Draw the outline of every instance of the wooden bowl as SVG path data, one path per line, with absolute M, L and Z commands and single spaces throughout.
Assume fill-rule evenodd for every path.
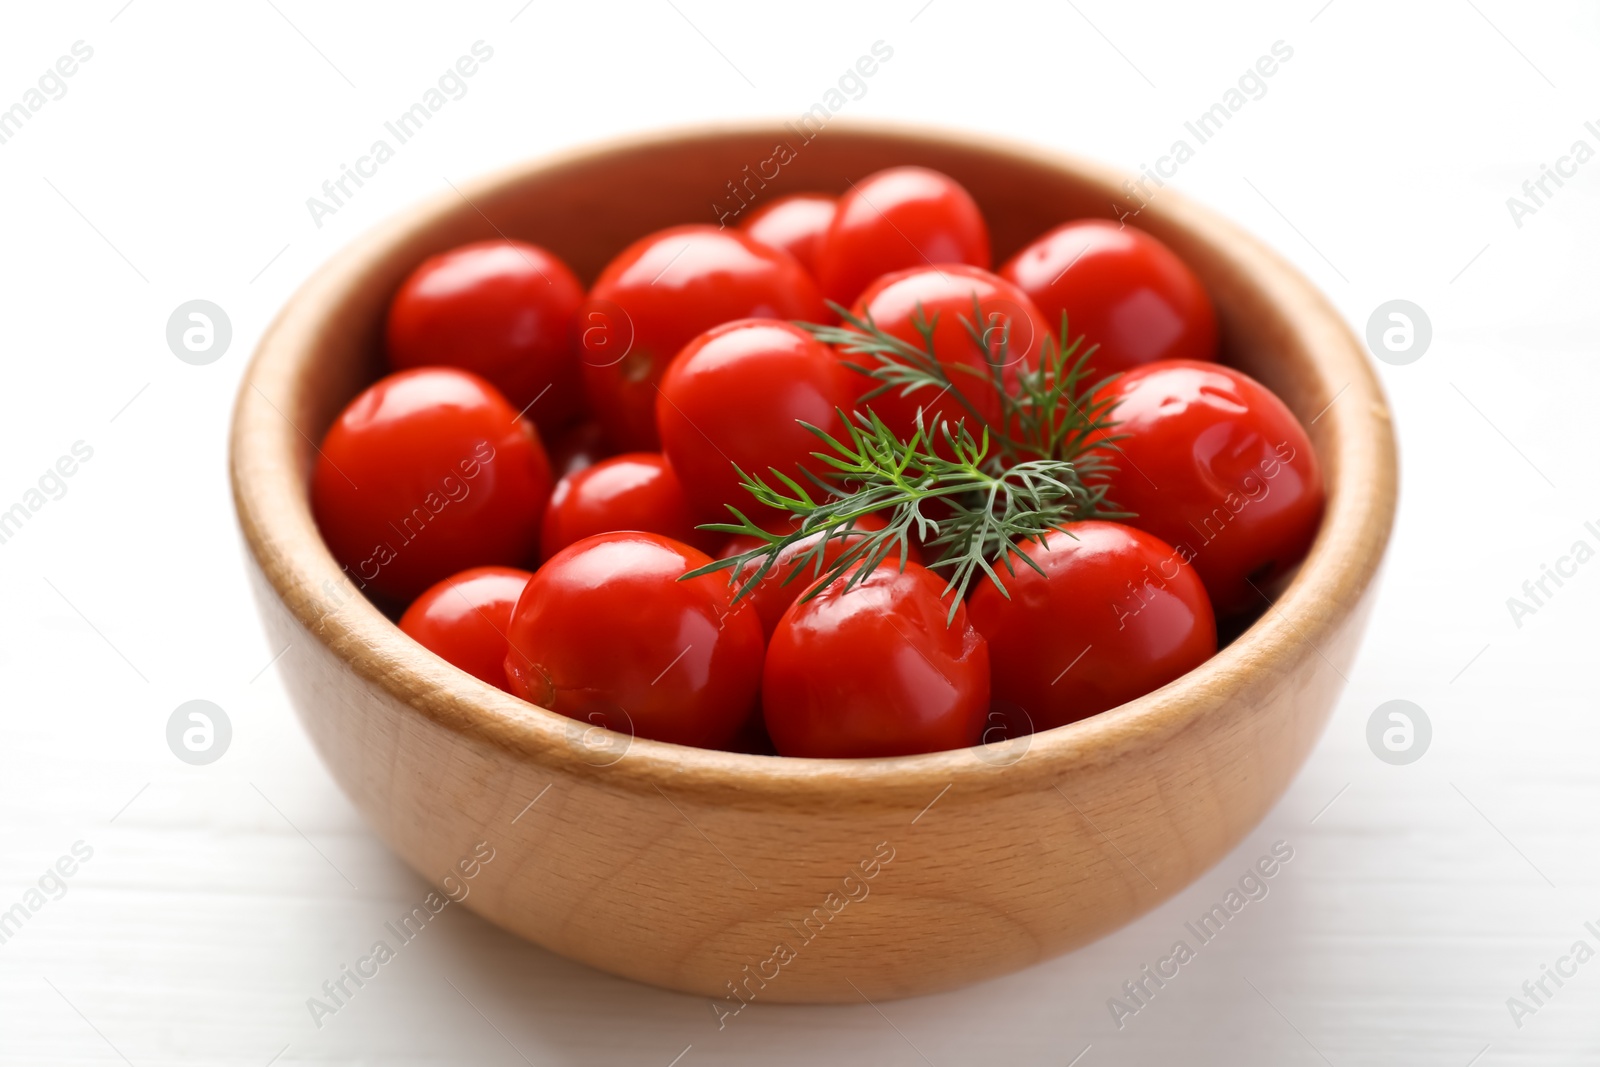
M 724 1023 L 744 1002 L 880 1000 L 964 985 L 1047 959 L 1116 929 L 1183 888 L 1232 849 L 1280 797 L 1322 731 L 1358 642 L 1395 509 L 1396 471 L 1389 412 L 1368 360 L 1338 314 L 1300 274 L 1248 235 L 1166 188 L 1129 221 L 1166 241 L 1200 274 L 1217 304 L 1227 361 L 1268 384 L 1307 423 L 1328 480 L 1327 519 L 1303 568 L 1261 618 L 1204 665 L 1157 691 L 1101 715 L 1019 741 L 916 757 L 852 761 L 745 756 L 626 738 L 536 708 L 471 677 L 420 648 L 354 590 L 317 534 L 306 489 L 316 442 L 345 403 L 381 374 L 384 309 L 404 276 L 426 256 L 468 241 L 508 235 L 548 246 L 587 280 L 630 241 L 654 229 L 731 211 L 730 182 L 761 204 L 786 191 L 846 189 L 848 182 L 887 165 L 920 164 L 949 173 L 970 190 L 991 223 L 996 263 L 1059 221 L 1133 210 L 1119 173 L 1080 160 L 973 135 L 837 122 L 808 142 L 785 124 L 741 125 L 636 137 L 521 166 L 449 192 L 362 237 L 303 285 L 262 339 L 241 388 L 233 425 L 231 471 L 235 499 L 272 645 L 293 644 L 278 666 L 304 724 L 333 774 L 379 835 L 415 870 L 488 919 L 562 955 L 650 984 L 706 995 Z

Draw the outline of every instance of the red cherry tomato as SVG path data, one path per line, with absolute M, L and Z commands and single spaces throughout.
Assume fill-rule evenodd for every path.
M 906 166 L 877 172 L 859 181 L 839 199 L 836 213 L 817 252 L 816 275 L 824 295 L 838 304 L 850 306 L 874 279 L 891 272 L 909 268 L 951 264 L 967 264 L 987 269 L 991 263 L 988 228 L 977 206 L 965 189 L 948 176 L 925 168 Z
M 1210 299 L 1195 273 L 1161 242 L 1146 233 L 1105 220 L 1091 219 L 1067 223 L 1038 238 L 1006 263 L 998 273 L 1025 291 L 1057 330 L 1065 311 L 1071 340 L 1080 336 L 1099 347 L 1090 362 L 1099 376 L 1122 372 L 1160 359 L 1214 360 L 1217 347 L 1217 323 Z
M 987 581 L 975 589 L 968 603 L 969 618 L 989 643 L 995 704 L 1021 710 L 1034 730 L 1050 729 L 1107 710 L 1158 688 L 1194 668 L 1217 651 L 1215 618 L 1201 580 L 1170 545 L 1147 533 L 1116 523 L 1084 520 L 1045 535 L 1043 543 L 1027 542 L 1018 549 L 1042 568 L 1042 575 L 1021 560 L 1011 560 L 1015 575 L 1000 570 L 1009 598 Z
M 516 410 L 524 410 L 546 433 L 579 419 L 583 409 L 575 320 L 584 296 L 582 287 L 567 265 L 545 249 L 522 241 L 490 240 L 469 244 L 427 259 L 404 281 L 388 312 L 387 341 L 390 363 L 397 370 L 437 364 L 455 366 L 477 373 L 499 388 Z
M 711 327 L 733 320 L 752 317 L 822 321 L 828 313 L 810 276 L 791 255 L 758 242 L 740 231 L 699 224 L 674 227 L 643 238 L 624 250 L 600 275 L 581 314 L 584 388 L 591 408 L 605 426 L 614 446 L 630 450 L 659 449 L 655 418 L 656 388 L 667 366 L 685 344 Z
M 745 597 L 760 617 L 765 633 L 769 636 L 790 605 L 797 599 L 850 548 L 850 538 L 832 538 L 825 548 L 820 564 L 806 563 L 799 558 L 821 535 L 817 534 L 804 538 L 780 552 L 777 563 Z M 753 535 L 741 534 L 730 537 L 719 553 L 723 559 L 761 547 L 765 541 Z M 887 524 L 883 518 L 869 514 L 854 521 L 854 528 L 865 531 L 883 530 Z M 906 556 L 909 562 L 922 562 L 916 545 L 908 543 Z M 898 568 L 901 554 L 895 549 L 881 566 Z M 740 572 L 734 572 L 734 580 L 738 588 Z
M 586 468 L 614 454 L 606 445 L 604 431 L 598 422 L 589 421 L 570 428 L 554 440 L 549 449 L 549 458 L 553 475 L 558 479 Z
M 935 321 L 934 350 L 959 397 L 924 387 L 903 397 L 898 386 L 873 398 L 866 403 L 903 439 L 913 434 L 917 412 L 922 408 L 925 428 L 935 436 L 940 421 L 965 419 L 975 439 L 983 430 L 968 410 L 969 403 L 984 424 L 998 425 L 1002 414 L 1000 398 L 993 385 L 990 364 L 1002 360 L 1001 341 L 1005 339 L 1002 379 L 1014 393 L 1016 375 L 1026 367 L 1036 366 L 1041 347 L 1053 334 L 1046 321 L 1025 293 L 1010 283 L 976 266 L 950 265 L 939 267 L 921 267 L 889 274 L 875 281 L 861 296 L 852 313 L 859 318 L 870 317 L 880 329 L 922 349 L 924 342 L 914 323 Z M 851 373 L 857 398 L 881 384 L 878 379 L 857 371 Z M 841 361 L 861 368 L 878 365 L 871 355 L 840 355 Z M 976 344 L 966 324 L 975 326 L 988 345 Z
M 744 605 L 733 606 L 726 577 L 715 573 L 682 582 L 682 575 L 711 561 L 704 553 L 658 534 L 616 531 L 571 544 L 541 567 L 527 586 L 512 618 L 506 669 L 512 692 L 531 702 L 577 720 L 635 736 L 699 747 L 723 747 L 739 736 L 753 710 L 760 683 L 763 635 L 756 614 Z
M 821 240 L 835 215 L 838 199 L 824 194 L 801 193 L 779 198 L 755 211 L 740 224 L 740 228 L 757 241 L 790 253 L 815 277 L 817 255 Z
M 506 567 L 480 567 L 466 570 L 430 587 L 409 607 L 399 621 L 400 629 L 426 648 L 457 667 L 496 687 L 509 691 L 504 666 L 507 650 L 507 639 L 513 610 L 531 575 L 528 571 Z
M 1203 362 L 1167 361 L 1138 368 L 1113 383 L 1116 426 L 1113 432 L 1128 436 L 1111 447 L 1110 458 L 1117 467 L 1108 494 L 1117 505 L 1138 515 L 1128 522 L 1171 543 L 1201 576 L 1219 617 L 1264 607 L 1264 589 L 1302 559 L 1317 534 L 1324 506 L 1324 487 L 1318 460 L 1303 427 L 1280 399 L 1259 383 L 1232 368 Z
M 848 578 L 840 577 L 811 600 L 794 602 L 772 632 L 763 674 L 763 716 L 776 749 L 781 755 L 811 757 L 886 757 L 938 751 L 978 744 L 989 705 L 990 673 L 988 644 L 969 622 L 964 605 L 957 605 L 954 621 L 946 625 L 949 603 L 940 595 L 946 582 L 917 564 L 908 564 L 903 572 L 893 565 L 879 566 L 848 594 L 842 591 Z
M 572 543 L 595 534 L 625 530 L 637 530 L 661 534 L 706 550 L 716 545 L 723 535 L 697 530 L 680 482 L 667 458 L 658 453 L 629 453 L 603 460 L 579 472 L 562 478 L 555 486 L 544 519 L 541 544 L 543 558 L 548 559 Z
M 359 584 L 386 598 L 406 602 L 436 582 L 471 566 L 522 563 L 533 558 L 552 480 L 537 431 L 488 382 L 461 369 L 438 367 L 392 373 L 362 392 L 340 414 L 323 439 L 311 480 L 311 501 L 316 521 L 333 555 Z
M 738 471 L 760 475 L 776 490 L 786 488 L 772 475 L 773 468 L 810 487 L 803 469 L 822 475 L 829 468 L 811 456 L 827 446 L 801 422 L 817 426 L 837 438 L 846 436 L 839 410 L 849 411 L 855 404 L 849 374 L 830 349 L 794 325 L 773 320 L 742 320 L 712 328 L 689 343 L 668 368 L 658 390 L 656 416 L 662 447 L 681 477 L 688 496 L 705 521 L 731 521 L 725 505 L 732 505 L 756 521 L 784 518 L 775 510 L 761 506 L 743 486 Z

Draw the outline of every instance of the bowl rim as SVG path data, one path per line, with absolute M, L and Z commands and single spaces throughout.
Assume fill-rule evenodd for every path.
M 502 168 L 388 218 L 351 241 L 300 285 L 262 335 L 239 386 L 230 429 L 230 477 L 236 512 L 247 548 L 278 601 L 310 635 L 359 676 L 435 723 L 548 769 L 628 792 L 662 790 L 733 805 L 788 799 L 829 806 L 875 800 L 899 806 L 924 803 L 956 787 L 980 786 L 988 796 L 1050 787 L 1075 770 L 1112 763 L 1179 733 L 1203 716 L 1220 711 L 1263 670 L 1288 657 L 1324 656 L 1320 646 L 1353 610 L 1376 573 L 1393 524 L 1397 491 L 1396 451 L 1389 410 L 1371 362 L 1342 317 L 1306 277 L 1240 228 L 1167 187 L 1141 211 L 1164 227 L 1181 229 L 1244 269 L 1299 334 L 1327 406 L 1312 421 L 1328 420 L 1322 464 L 1329 485 L 1322 527 L 1300 570 L 1258 620 L 1208 661 L 1159 689 L 1098 715 L 1032 735 L 1014 762 L 983 758 L 984 747 L 889 758 L 823 759 L 740 754 L 627 738 L 621 759 L 597 765 L 582 736 L 597 729 L 522 701 L 448 664 L 416 644 L 364 597 L 354 596 L 332 612 L 319 610 L 318 581 L 341 572 L 312 521 L 302 464 L 307 437 L 271 398 L 299 388 L 309 365 L 305 342 L 372 265 L 423 229 L 541 175 L 643 149 L 777 132 L 780 119 L 682 126 L 620 136 Z M 829 122 L 828 139 L 867 138 L 960 149 L 1070 174 L 1124 203 L 1124 172 L 1065 153 L 971 131 L 892 122 L 842 120 Z

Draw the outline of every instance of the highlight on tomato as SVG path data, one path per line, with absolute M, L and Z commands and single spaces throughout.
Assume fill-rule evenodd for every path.
M 718 547 L 722 539 L 713 532 L 699 530 L 677 473 L 666 457 L 658 453 L 627 453 L 605 459 L 562 478 L 552 492 L 543 522 L 540 555 L 547 560 L 568 545 L 592 535 L 622 530 L 635 530 L 658 533 L 706 550 Z
M 478 374 L 495 385 L 519 411 L 524 411 L 546 434 L 578 421 L 584 414 L 575 318 L 585 290 L 567 265 L 547 249 L 524 241 L 488 240 L 462 246 L 425 260 L 405 281 L 391 303 L 386 326 L 387 352 L 395 370 L 449 364 Z
M 331 552 L 357 586 L 385 600 L 407 603 L 432 584 L 469 567 L 488 565 L 521 566 L 535 561 L 540 525 L 553 481 L 538 432 L 487 380 L 452 367 L 426 367 L 391 374 L 364 390 L 341 412 L 323 438 L 311 476 L 311 503 L 314 516 Z
M 727 581 L 717 576 L 684 577 L 711 560 L 703 552 L 659 534 L 615 531 L 579 540 L 545 562 L 528 583 L 512 615 L 505 666 L 511 691 L 531 703 L 589 724 L 637 737 L 703 747 L 722 747 L 740 736 L 755 708 L 762 670 L 762 630 L 753 609 L 735 603 Z
M 779 755 L 852 758 L 901 756 L 976 745 L 990 705 L 989 647 L 958 602 L 952 612 L 943 595 L 945 582 L 918 564 L 908 563 L 902 568 L 878 567 L 852 585 L 848 575 L 826 583 L 815 595 L 791 605 L 773 630 L 766 657 L 762 687 L 763 714 L 768 733 Z
M 755 565 L 733 574 L 733 581 L 740 583 L 741 592 L 760 617 L 765 633 L 769 636 L 787 609 L 827 570 L 840 565 L 841 559 L 869 533 L 883 530 L 887 524 L 880 516 L 869 514 L 856 518 L 852 528 L 857 534 L 847 533 L 824 540 L 820 533 L 801 539 L 784 548 L 776 554 L 767 573 L 758 577 Z M 762 549 L 768 538 L 738 533 L 728 540 L 719 554 L 723 559 Z M 901 560 L 920 563 L 921 555 L 916 545 L 908 542 L 891 546 L 884 566 L 899 566 Z M 814 557 L 806 555 L 814 548 L 820 549 Z
M 504 667 L 512 612 L 532 574 L 519 568 L 488 566 L 470 568 L 433 585 L 412 603 L 398 621 L 400 629 L 426 648 L 457 667 L 494 686 L 509 691 Z
M 822 194 L 798 193 L 779 198 L 757 209 L 741 222 L 740 228 L 757 241 L 789 253 L 815 278 L 820 244 L 836 213 L 838 198 Z
M 1127 521 L 1173 544 L 1203 579 L 1217 613 L 1228 617 L 1263 608 L 1270 602 L 1269 592 L 1305 557 L 1320 525 L 1326 496 L 1319 461 L 1306 431 L 1288 407 L 1267 388 L 1236 369 L 1210 363 L 1164 360 L 1129 373 L 1112 384 L 1119 439 L 1107 449 L 1115 468 L 1109 488 L 1112 498 L 1137 516 Z
M 883 335 L 902 344 L 840 343 L 843 362 L 850 368 L 859 404 L 870 408 L 903 438 L 913 434 L 919 417 L 932 431 L 944 423 L 966 418 L 969 425 L 1003 426 L 1003 397 L 1016 392 L 1018 375 L 1037 368 L 1043 351 L 1055 342 L 1053 330 L 1025 292 L 1013 284 L 979 267 L 954 264 L 940 267 L 920 266 L 884 275 L 871 284 L 852 307 L 852 325 L 870 322 L 874 338 Z M 924 359 L 938 362 L 940 375 L 894 373 L 908 364 L 907 347 L 922 350 Z M 825 335 L 842 341 L 852 331 L 847 327 Z
M 662 448 L 682 478 L 685 492 L 706 521 L 725 519 L 730 506 L 777 521 L 788 519 L 785 511 L 756 505 L 743 487 L 743 471 L 802 480 L 827 474 L 827 468 L 811 455 L 820 445 L 817 430 L 830 434 L 843 433 L 843 412 L 855 405 L 849 374 L 832 351 L 798 326 L 771 319 L 745 319 L 711 328 L 688 344 L 666 370 L 656 398 L 656 418 Z
M 991 264 L 989 231 L 980 209 L 966 189 L 947 175 L 922 167 L 904 166 L 879 171 L 854 182 L 838 201 L 836 212 L 818 247 L 816 273 L 824 296 L 838 304 L 848 306 L 877 278 L 894 271 L 928 265 L 965 264 L 987 269 Z
M 969 619 L 990 645 L 994 697 L 1022 711 L 1033 730 L 1053 728 L 1102 712 L 1164 685 L 1207 660 L 1217 649 L 1216 624 L 1202 580 L 1171 546 L 1148 533 L 1118 523 L 1090 520 L 1070 523 L 1013 549 L 1022 558 L 1001 562 L 1005 592 L 992 582 L 978 586 L 967 604 Z
M 1141 230 L 1103 219 L 1067 222 L 1034 241 L 1004 264 L 998 273 L 1028 294 L 1046 317 L 1058 326 L 1064 316 L 1072 337 L 1082 336 L 1094 348 L 1093 365 L 1100 376 L 1123 372 L 1158 360 L 1181 359 L 1209 361 L 1215 358 L 1218 337 L 1215 314 L 1208 293 L 1194 272 L 1162 242 Z
M 657 387 L 667 367 L 684 345 L 713 326 L 748 317 L 820 322 L 828 315 L 814 281 L 792 255 L 759 242 L 739 230 L 694 224 L 670 228 L 634 241 L 603 269 L 579 315 L 583 383 L 589 406 L 618 450 L 659 450 L 655 413 Z

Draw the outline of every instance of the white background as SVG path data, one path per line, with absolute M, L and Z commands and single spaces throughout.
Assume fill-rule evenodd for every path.
M 1581 1064 L 1600 1060 L 1600 960 L 1591 961 L 1518 1029 L 1505 1002 L 1600 919 L 1595 642 L 1600 562 L 1585 567 L 1518 628 L 1505 602 L 1599 520 L 1594 392 L 1600 385 L 1600 159 L 1516 227 L 1505 202 L 1600 120 L 1600 10 L 1593 4 L 1320 0 L 1232 5 L 929 3 L 767 5 L 655 0 L 613 9 L 543 0 L 441 5 L 96 0 L 80 4 L 7 4 L 0 14 L 0 107 L 11 105 L 78 39 L 95 54 L 0 153 L 0 508 L 10 506 L 79 439 L 94 456 L 0 553 L 0 910 L 10 906 L 79 839 L 95 850 L 66 892 L 0 948 L 0 1062 L 7 1064 L 652 1064 L 852 1062 L 879 1064 Z M 1088 948 L 1013 976 L 934 998 L 831 1008 L 753 1007 L 719 1033 L 705 1001 L 637 986 L 559 959 L 452 908 L 319 1031 L 304 1002 L 426 891 L 366 830 L 319 763 L 287 705 L 248 597 L 225 479 L 225 430 L 236 381 L 263 326 L 304 277 L 367 227 L 425 196 L 502 164 L 619 133 L 726 117 L 796 117 L 880 38 L 895 52 L 845 113 L 980 129 L 1133 167 L 1152 161 L 1279 39 L 1295 50 L 1268 86 L 1181 170 L 1175 185 L 1259 234 L 1319 283 L 1359 332 L 1377 304 L 1403 296 L 1432 317 L 1433 346 L 1413 365 L 1380 367 L 1399 422 L 1404 465 L 1401 513 L 1368 639 L 1325 738 L 1281 804 L 1230 858 L 1155 913 Z M 1270 889 L 1120 1031 L 1105 1004 L 1279 838 L 1296 852 Z M 495 54 L 454 101 L 319 230 L 304 203 L 480 38 Z M 191 698 L 215 700 L 233 719 L 232 749 L 208 768 L 180 764 L 163 740 L 168 714 Z M 225 307 L 235 331 L 227 356 L 204 368 L 178 362 L 163 339 L 169 312 L 197 296 Z M 1415 700 L 1433 720 L 1433 746 L 1417 764 L 1389 767 L 1367 750 L 1365 722 L 1380 702 Z

